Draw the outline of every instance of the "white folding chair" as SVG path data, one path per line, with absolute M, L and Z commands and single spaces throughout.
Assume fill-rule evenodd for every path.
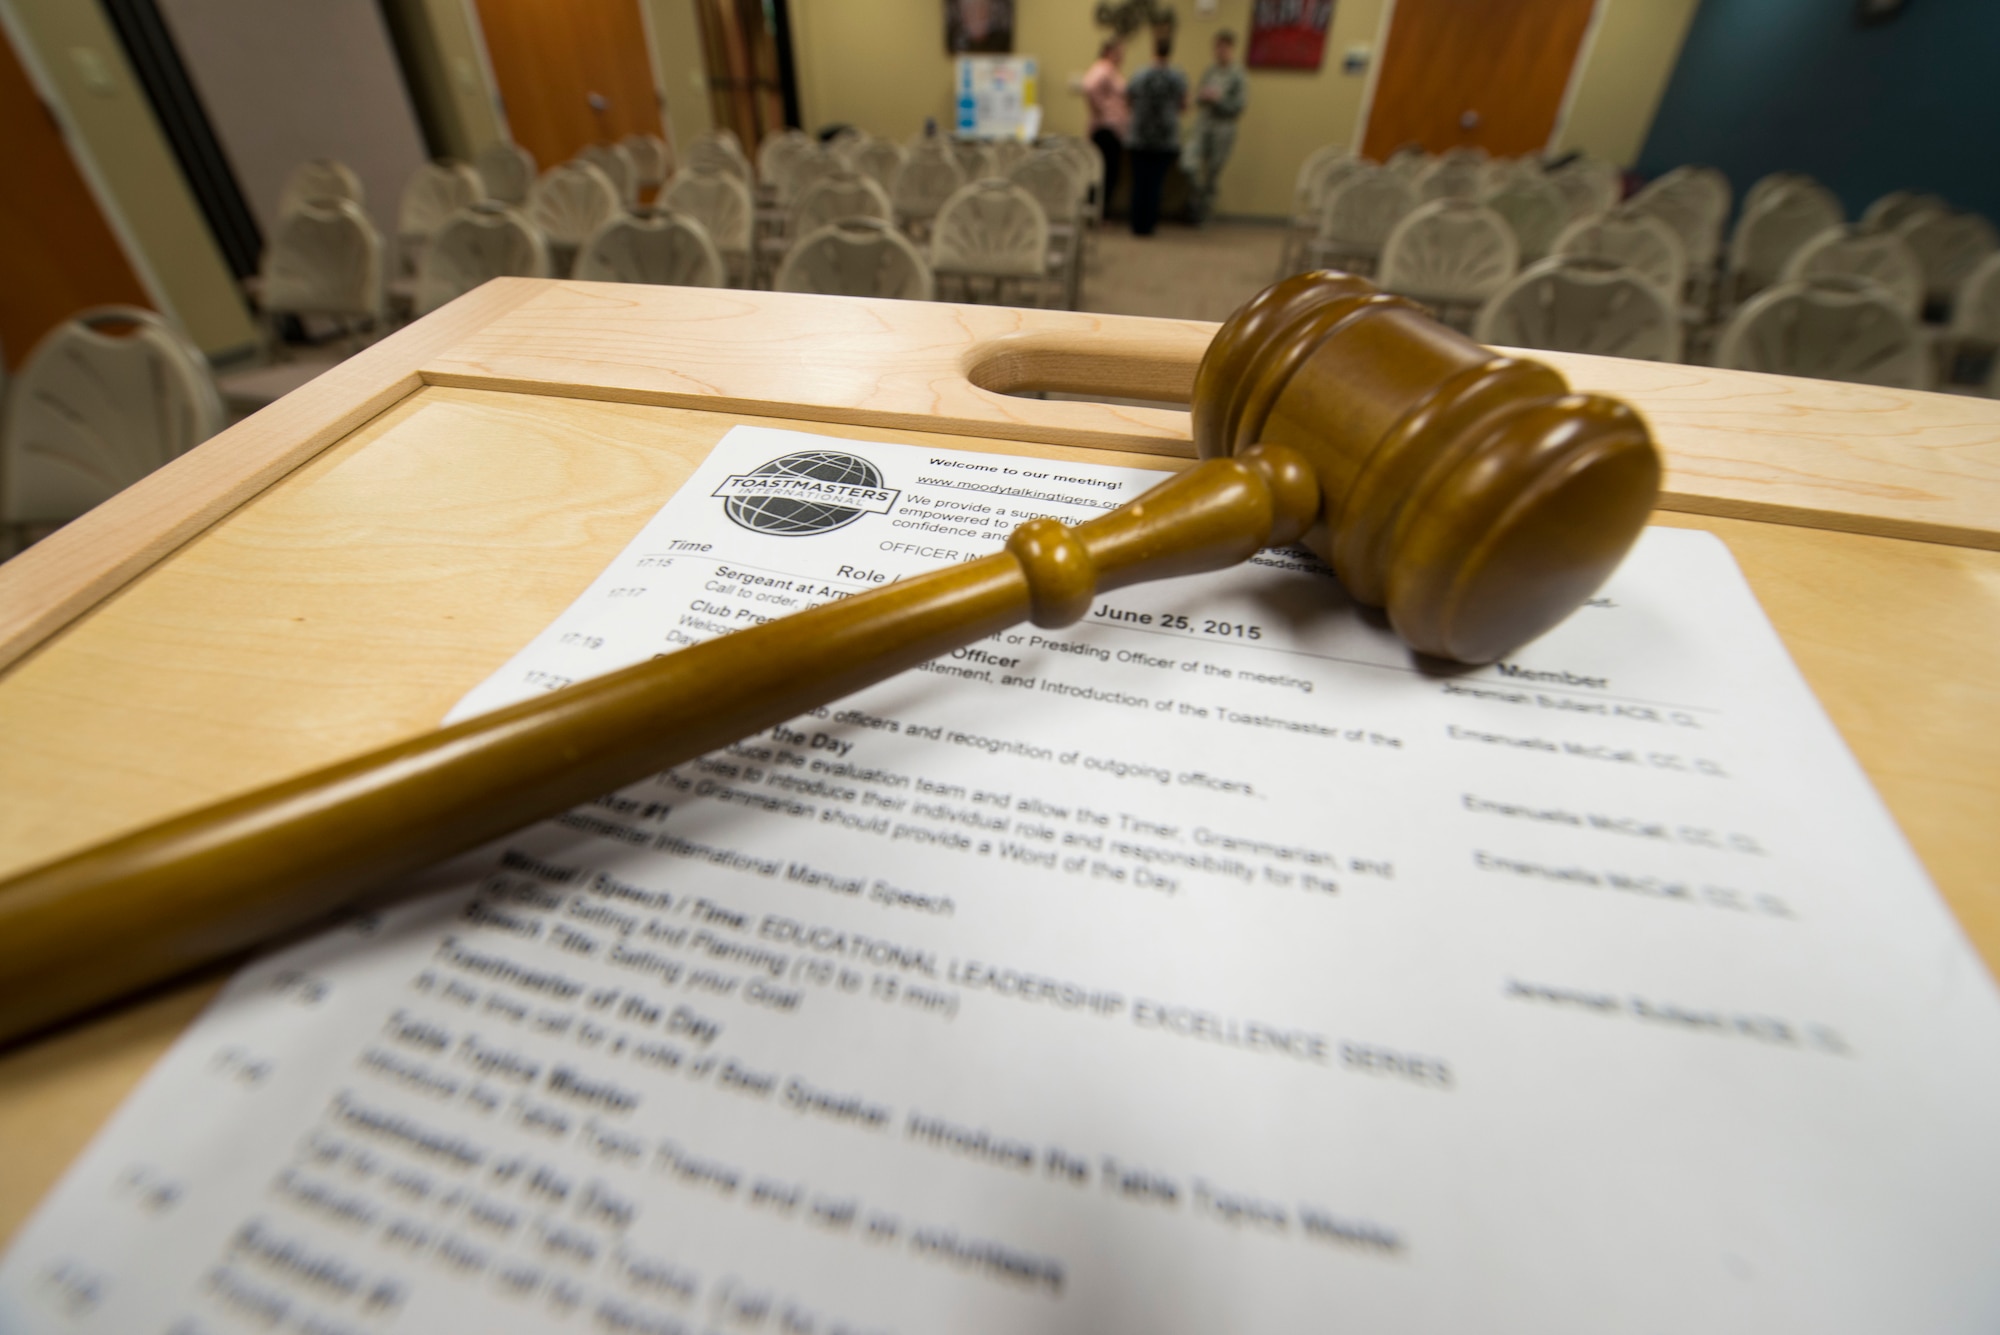
M 153 312 L 131 307 L 107 306 L 84 310 L 40 338 L 9 387 L 0 424 L 0 520 L 10 537 L 30 539 L 87 511 L 221 430 L 227 418 L 205 357 L 175 326 Z
M 557 277 L 567 276 L 579 246 L 602 225 L 622 209 L 621 195 L 615 183 L 592 162 L 574 159 L 543 174 L 531 189 L 526 209 L 527 217 L 542 234 L 549 249 L 550 271 Z
M 966 184 L 964 176 L 949 153 L 919 150 L 910 154 L 892 189 L 892 203 L 897 221 L 913 238 L 920 239 L 928 236 L 935 217 L 946 201 Z
M 586 241 L 578 254 L 573 276 L 582 280 L 716 288 L 727 286 L 727 271 L 723 259 L 701 224 L 689 217 L 657 208 L 614 216 Z
M 357 174 L 345 164 L 335 159 L 313 159 L 302 163 L 293 170 L 281 191 L 278 213 L 281 218 L 293 212 L 299 205 L 309 202 L 346 200 L 365 210 L 365 190 Z
M 1506 175 L 1501 183 L 1481 201 L 1505 220 L 1514 232 L 1523 264 L 1533 263 L 1549 255 L 1558 236 L 1568 220 L 1568 208 L 1562 196 L 1539 172 L 1514 171 Z
M 1615 165 L 1597 160 L 1579 157 L 1548 173 L 1547 180 L 1564 198 L 1570 222 L 1609 211 L 1619 203 L 1622 193 L 1622 175 Z
M 1575 221 L 1558 236 L 1553 252 L 1558 255 L 1620 263 L 1679 300 L 1686 283 L 1686 260 L 1678 235 L 1656 216 L 1624 207 L 1608 213 Z
M 477 154 L 474 165 L 480 176 L 486 197 L 506 204 L 518 206 L 524 204 L 538 171 L 538 166 L 532 154 L 526 149 L 507 140 L 497 140 L 490 143 Z
M 1845 277 L 1821 277 L 1780 282 L 1744 304 L 1730 319 L 1719 340 L 1715 364 L 1724 368 L 1769 372 L 1912 389 L 1928 388 L 1931 382 L 1930 359 L 1917 324 L 1876 283 Z
M 420 316 L 434 310 L 494 278 L 503 276 L 546 277 L 551 271 L 546 239 L 528 216 L 520 210 L 491 200 L 460 211 L 438 229 L 425 253 L 416 285 L 416 307 Z
M 637 186 L 642 190 L 656 190 L 671 176 L 673 167 L 671 148 L 666 139 L 658 135 L 634 133 L 620 141 L 620 145 L 634 166 Z
M 1615 263 L 1571 256 L 1558 256 L 1538 262 L 1508 282 L 1486 304 L 1475 323 L 1474 336 L 1481 342 L 1513 347 L 1594 354 L 1670 362 L 1680 359 L 1682 336 L 1677 300 L 1630 268 Z
M 408 180 L 401 197 L 397 214 L 398 271 L 413 274 L 428 239 L 442 223 L 456 212 L 486 197 L 484 182 L 476 169 L 466 164 L 442 161 L 423 164 Z
M 1912 251 L 1924 273 L 1927 305 L 1946 317 L 1959 287 L 1986 256 L 2000 247 L 1993 225 L 1979 213 L 1924 211 L 1905 218 L 1894 230 Z
M 1938 195 L 1898 189 L 1882 196 L 1871 203 L 1862 215 L 1862 224 L 1872 230 L 1895 231 L 1906 220 L 1920 213 L 1950 211 L 1950 203 Z
M 1384 167 L 1363 164 L 1333 187 L 1326 196 L 1308 256 L 1311 266 L 1333 268 L 1369 277 L 1377 272 L 1383 245 L 1397 224 L 1419 205 L 1413 184 Z
M 1807 179 L 1779 186 L 1762 197 L 1753 210 L 1740 219 L 1730 241 L 1725 304 L 1732 307 L 1780 279 L 1793 254 L 1818 234 L 1843 224 L 1840 202 L 1828 191 Z
M 1842 225 L 1826 229 L 1800 247 L 1787 262 L 1782 277 L 1787 280 L 1829 275 L 1848 275 L 1873 281 L 1882 286 L 1913 319 L 1921 316 L 1925 292 L 1924 273 L 1907 244 L 1894 233 L 1866 230 L 1860 225 Z
M 929 300 L 935 291 L 931 269 L 914 245 L 890 224 L 874 218 L 846 218 L 801 238 L 791 249 L 775 275 L 774 290 L 847 296 Z
M 999 302 L 1009 282 L 1045 302 L 1048 246 L 1048 219 L 1029 192 L 1001 178 L 976 180 L 955 192 L 937 212 L 930 241 L 930 265 L 939 280 L 951 280 L 964 300 L 977 300 L 984 279 L 993 301 Z
M 700 223 L 722 257 L 734 283 L 747 285 L 750 280 L 754 208 L 749 188 L 741 178 L 731 173 L 684 168 L 673 177 L 661 194 L 661 204 Z
M 1519 270 L 1519 245 L 1504 219 L 1487 207 L 1461 199 L 1438 199 L 1418 207 L 1394 227 L 1383 246 L 1380 277 L 1383 288 L 1431 304 L 1441 321 L 1466 330 L 1477 309 Z

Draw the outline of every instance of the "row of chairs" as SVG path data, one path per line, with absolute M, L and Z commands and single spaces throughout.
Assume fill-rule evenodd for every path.
M 1982 260 L 1996 252 L 1991 225 L 1932 196 L 1888 195 L 1850 225 L 1825 187 L 1797 173 L 1773 174 L 1748 191 L 1732 231 L 1728 182 L 1712 169 L 1688 167 L 1666 175 L 1622 203 L 1616 169 L 1580 158 L 1546 171 L 1533 161 L 1497 161 L 1463 150 L 1434 160 L 1408 153 L 1379 166 L 1343 153 L 1322 151 L 1302 168 L 1288 266 L 1320 265 L 1373 274 L 1386 288 L 1430 302 L 1449 321 L 1489 339 L 1522 345 L 1678 360 L 1686 358 L 1912 386 L 1951 380 L 1964 366 L 1984 367 L 1995 337 Z M 1924 313 L 1951 321 L 1941 329 L 1921 325 Z M 1749 309 L 1758 295 L 1783 288 L 1773 300 Z M 1788 330 L 1776 343 L 1757 331 Z

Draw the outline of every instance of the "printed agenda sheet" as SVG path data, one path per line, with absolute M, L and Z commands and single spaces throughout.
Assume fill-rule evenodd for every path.
M 0 1271 L 0 1330 L 41 1332 L 769 1332 L 1772 1332 L 1992 1331 L 2000 1326 L 2000 1011 L 1993 986 L 1713 536 L 1654 529 L 1590 606 L 1507 662 L 1462 672 L 1421 665 L 1302 552 L 1268 552 L 1238 571 L 1111 593 L 1069 630 L 1015 629 L 505 840 L 430 876 L 426 895 L 250 966 L 148 1077 L 14 1243 Z M 1157 474 L 737 428 L 576 604 L 459 707 L 463 715 L 992 548 L 1025 516 L 1084 519 L 1139 491 Z

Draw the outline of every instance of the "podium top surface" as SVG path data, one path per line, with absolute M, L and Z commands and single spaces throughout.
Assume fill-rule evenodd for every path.
M 1024 396 L 1035 391 L 1184 403 L 1213 325 L 1079 313 L 517 279 L 496 281 L 359 354 L 0 567 L 0 874 L 168 815 L 425 729 L 572 600 L 735 423 L 748 421 L 853 437 L 1172 468 L 1193 456 L 1185 411 Z M 1708 528 L 1726 540 L 1787 646 L 1991 969 L 2000 956 L 2000 681 L 1987 665 L 2000 644 L 2000 402 L 1614 359 L 1536 353 L 1581 388 L 1622 396 L 1649 417 L 1669 459 L 1659 523 Z M 10 1233 L 214 988 L 210 976 L 0 1054 L 0 1240 Z

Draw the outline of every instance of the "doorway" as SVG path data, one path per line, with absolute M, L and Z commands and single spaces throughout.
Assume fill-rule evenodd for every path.
M 786 0 L 695 0 L 703 41 L 705 74 L 710 93 L 714 126 L 732 130 L 751 154 L 768 134 L 800 124 Z
M 1551 140 L 1597 0 L 1396 0 L 1370 109 L 1362 153 L 1380 162 L 1400 148 L 1416 144 L 1433 155 L 1458 147 L 1478 147 L 1499 158 L 1541 153 Z
M 544 169 L 567 161 L 588 145 L 614 143 L 632 134 L 662 135 L 662 119 L 640 0 L 567 0 L 557 5 L 544 0 L 476 0 L 476 11 L 511 135 Z

